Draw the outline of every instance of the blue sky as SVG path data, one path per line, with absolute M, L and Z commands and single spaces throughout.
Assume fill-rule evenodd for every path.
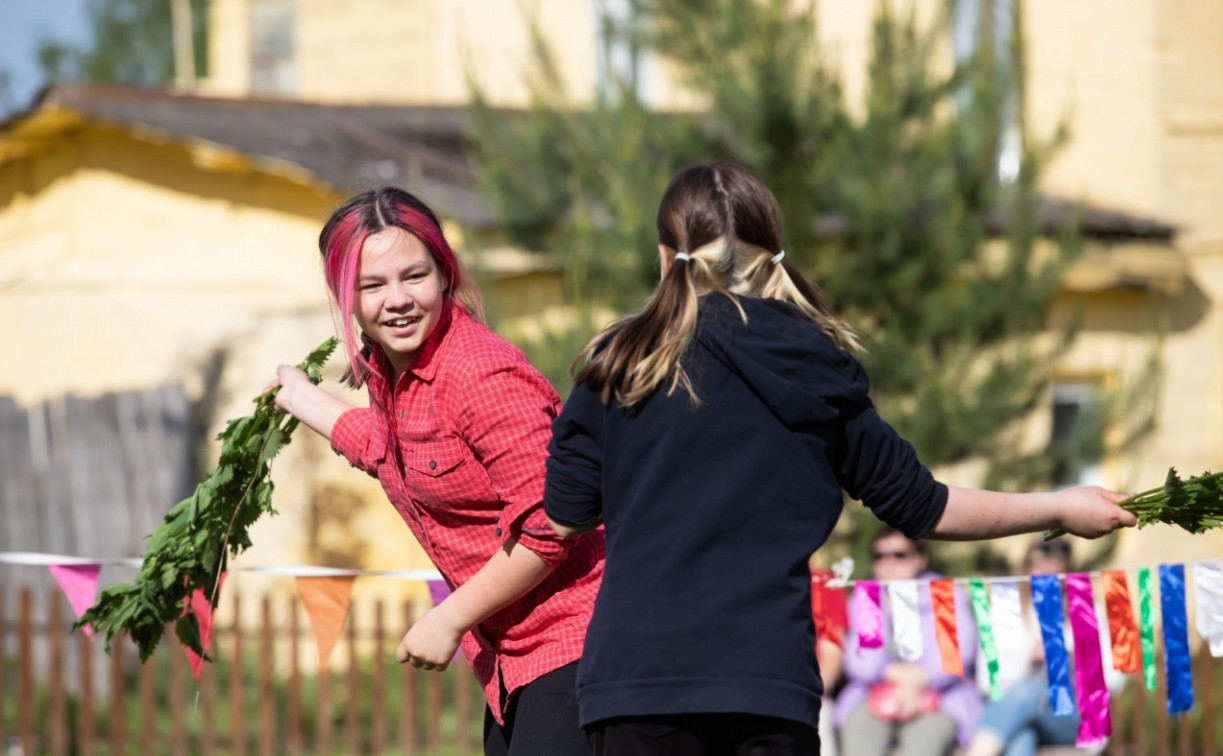
M 45 38 L 82 43 L 89 38 L 85 0 L 0 0 L 0 69 L 7 70 L 10 81 L 9 103 L 0 103 L 0 113 L 7 107 L 23 108 L 29 104 L 31 99 L 43 82 L 37 63 L 36 52 L 39 42 Z

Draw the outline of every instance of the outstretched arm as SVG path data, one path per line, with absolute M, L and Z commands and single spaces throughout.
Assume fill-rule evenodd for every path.
M 1042 493 L 1006 493 L 977 489 L 949 487 L 947 504 L 941 518 L 926 537 L 947 540 L 967 540 L 991 538 L 1058 528 L 1085 538 L 1096 538 L 1122 527 L 1134 526 L 1137 521 L 1135 515 L 1116 505 L 1127 495 L 1097 487 L 1089 486 Z
M 278 385 L 280 389 L 275 398 L 276 406 L 292 415 L 325 438 L 330 439 L 333 428 L 340 415 L 354 407 L 313 384 L 305 372 L 293 366 L 282 365 L 277 368 L 277 380 L 268 385 L 268 390 Z
M 554 570 L 539 555 L 510 538 L 479 571 L 440 604 L 422 616 L 405 635 L 396 652 L 397 661 L 430 670 L 444 670 L 457 649 L 463 634 L 480 622 L 516 600 L 541 583 Z

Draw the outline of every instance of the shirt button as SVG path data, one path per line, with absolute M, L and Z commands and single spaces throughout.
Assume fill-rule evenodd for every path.
M 437 467 L 437 462 L 435 461 L 430 461 L 429 464 L 429 469 L 434 471 Z
M 496 528 L 495 529 L 495 535 L 497 536 L 501 536 L 502 532 L 502 528 L 498 527 Z

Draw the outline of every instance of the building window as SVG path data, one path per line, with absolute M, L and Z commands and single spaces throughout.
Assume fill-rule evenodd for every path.
M 296 74 L 294 57 L 295 9 L 296 0 L 254 0 L 251 7 L 252 18 L 251 29 L 251 88 L 253 94 L 268 97 L 293 97 L 296 92 Z
M 1017 16 L 1017 0 L 953 0 L 951 22 L 952 45 L 957 63 L 965 63 L 979 52 L 992 49 L 999 79 L 1004 89 L 1000 104 L 1001 114 L 997 148 L 997 175 L 1000 183 L 1011 183 L 1018 178 L 1021 165 L 1023 144 L 1020 120 L 1020 94 L 1017 90 L 1012 44 Z M 972 96 L 971 88 L 967 85 L 960 90 L 957 100 L 962 107 L 967 107 Z
M 1103 431 L 1099 389 L 1097 384 L 1090 382 L 1067 382 L 1054 384 L 1053 391 L 1050 449 L 1054 459 L 1052 480 L 1056 486 L 1103 485 L 1101 463 Z
M 650 85 L 656 64 L 653 54 L 643 46 L 640 38 L 644 13 L 637 7 L 640 0 L 599 0 L 595 4 L 598 60 L 597 89 L 600 96 L 615 98 L 624 87 L 645 103 L 651 102 L 652 92 Z

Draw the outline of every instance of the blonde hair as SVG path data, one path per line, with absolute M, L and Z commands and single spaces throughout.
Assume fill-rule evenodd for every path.
M 861 348 L 853 328 L 832 313 L 819 289 L 807 280 L 780 255 L 781 213 L 775 198 L 763 182 L 739 165 L 712 162 L 685 169 L 673 178 L 660 203 L 657 222 L 660 242 L 673 254 L 668 270 L 642 311 L 614 321 L 588 343 L 575 360 L 576 380 L 600 392 L 605 404 L 613 397 L 624 407 L 633 407 L 666 381 L 669 395 L 682 386 L 696 404 L 701 402 L 681 362 L 695 338 L 698 315 L 698 297 L 706 292 L 726 296 L 734 303 L 746 324 L 747 316 L 737 299 L 741 295 L 791 302 L 841 348 Z

